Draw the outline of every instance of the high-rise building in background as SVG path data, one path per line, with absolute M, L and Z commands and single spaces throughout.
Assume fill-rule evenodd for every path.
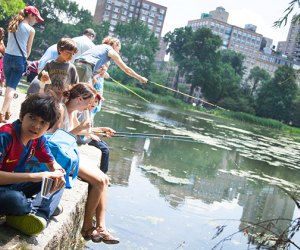
M 227 23 L 229 15 L 229 13 L 225 11 L 226 10 L 222 7 L 217 7 L 216 10 L 210 11 L 209 14 L 211 18 Z
M 264 69 L 272 75 L 274 75 L 275 70 L 282 65 L 287 65 L 292 66 L 293 62 L 282 56 L 272 53 L 272 39 L 264 37 L 262 34 L 256 33 L 256 26 L 252 24 L 248 24 L 243 28 L 233 25 L 227 23 L 228 14 L 224 22 L 220 20 L 220 16 L 219 14 L 218 19 L 214 18 L 211 10 L 210 14 L 202 14 L 200 19 L 188 21 L 188 26 L 192 27 L 194 31 L 203 27 L 211 29 L 213 33 L 221 37 L 222 41 L 222 49 L 231 49 L 244 55 L 245 57 L 244 63 L 245 71 L 244 77 L 247 77 L 253 67 L 257 66 Z M 218 7 L 214 13 L 219 13 L 217 9 L 221 8 L 223 13 L 227 13 L 224 8 Z
M 292 60 L 298 62 L 300 62 L 300 39 L 299 35 L 300 31 L 300 23 L 291 23 L 287 37 L 286 41 L 282 41 L 278 43 L 277 51 L 283 53 L 281 54 L 285 55 Z
M 157 37 L 161 37 L 164 22 L 167 10 L 167 7 L 148 1 L 144 0 L 97 0 L 97 4 L 95 10 L 94 21 L 97 25 L 107 20 L 110 24 L 109 31 L 112 36 L 117 23 L 120 22 L 124 23 L 134 19 L 139 20 L 146 24 L 149 28 Z

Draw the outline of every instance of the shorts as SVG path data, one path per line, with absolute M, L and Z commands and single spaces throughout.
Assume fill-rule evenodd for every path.
M 21 56 L 17 56 L 11 55 L 6 53 L 3 60 L 3 69 L 6 81 L 6 86 L 12 88 L 16 90 L 17 86 L 20 81 L 22 77 L 22 75 L 25 70 L 25 63 L 26 59 Z
M 75 61 L 74 65 L 75 65 L 78 74 L 79 80 L 79 82 L 90 83 L 92 84 L 93 68 L 94 67 L 90 64 L 80 61 Z

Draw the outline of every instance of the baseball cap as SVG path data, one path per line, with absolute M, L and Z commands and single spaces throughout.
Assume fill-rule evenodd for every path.
M 32 6 L 26 6 L 25 10 L 23 10 L 27 13 L 30 13 L 35 15 L 37 19 L 38 22 L 43 22 L 44 20 L 40 15 L 39 11 L 36 7 Z

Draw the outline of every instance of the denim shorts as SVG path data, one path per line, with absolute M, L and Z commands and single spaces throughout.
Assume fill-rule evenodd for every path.
M 6 86 L 16 89 L 18 84 L 20 81 L 22 77 L 22 75 L 25 70 L 25 58 L 21 56 L 17 56 L 11 55 L 6 53 L 3 60 L 3 68 L 4 74 L 6 81 Z

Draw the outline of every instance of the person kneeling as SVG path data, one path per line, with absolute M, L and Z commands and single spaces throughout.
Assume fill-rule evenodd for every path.
M 65 184 L 65 171 L 55 160 L 48 147 L 46 139 L 43 135 L 56 123 L 60 116 L 59 107 L 55 99 L 52 97 L 39 94 L 34 94 L 27 98 L 22 104 L 19 119 L 10 124 L 4 124 L 0 129 L 0 214 L 6 215 L 6 223 L 10 226 L 30 236 L 40 233 L 45 229 L 50 218 L 54 213 L 59 203 L 62 196 Z M 32 158 L 34 156 L 41 162 L 45 163 L 49 169 L 49 172 L 27 173 L 25 169 L 26 162 Z M 50 191 L 52 194 L 49 199 L 43 198 L 40 193 L 43 178 L 50 178 L 54 181 Z

